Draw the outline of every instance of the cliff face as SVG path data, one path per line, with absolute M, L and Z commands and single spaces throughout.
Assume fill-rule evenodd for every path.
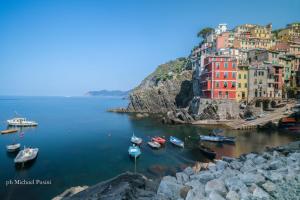
M 132 91 L 129 97 L 130 102 L 127 109 L 130 112 L 137 112 L 160 113 L 166 113 L 169 111 L 173 111 L 179 108 L 187 107 L 189 103 L 193 97 L 192 70 L 190 70 L 190 61 L 185 58 L 179 58 L 175 60 L 161 65 L 154 71 L 154 72 L 144 79 L 140 85 Z

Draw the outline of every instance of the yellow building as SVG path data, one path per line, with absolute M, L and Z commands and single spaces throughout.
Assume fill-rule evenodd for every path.
M 288 25 L 287 24 L 287 28 L 283 29 L 282 30 L 278 32 L 278 38 L 279 38 L 286 41 L 290 40 L 294 38 L 300 37 L 300 23 L 293 23 Z
M 245 101 L 247 100 L 248 92 L 248 66 L 238 66 L 237 77 L 237 85 L 236 100 L 239 101 Z
M 269 24 L 265 26 L 260 26 L 258 25 L 250 29 L 251 36 L 255 38 L 264 39 L 271 39 L 272 33 L 271 35 L 272 29 L 272 24 Z

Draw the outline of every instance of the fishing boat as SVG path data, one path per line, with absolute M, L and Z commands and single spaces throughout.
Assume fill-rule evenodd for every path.
M 30 121 L 25 118 L 18 117 L 8 120 L 7 121 L 7 122 L 9 126 L 24 127 L 37 126 L 38 124 L 38 123 L 34 121 Z
M 184 142 L 181 140 L 173 136 L 170 136 L 170 142 L 176 146 L 184 148 Z
M 6 129 L 8 130 L 3 130 L 2 129 L 1 134 L 5 134 L 14 133 L 18 131 L 18 129 Z
M 214 159 L 216 156 L 216 152 L 209 148 L 202 145 L 201 146 L 200 144 L 199 149 L 203 154 L 209 158 Z
M 223 142 L 234 143 L 235 141 L 235 137 L 228 137 L 217 135 L 200 135 L 199 138 L 200 136 L 200 140 L 204 141 L 217 142 Z
M 161 146 L 161 144 L 157 142 L 153 141 L 149 141 L 147 144 L 151 147 L 155 149 L 159 149 Z
M 131 142 L 137 145 L 140 145 L 142 142 L 142 138 L 136 137 L 134 134 L 134 132 L 131 138 Z
M 8 145 L 6 146 L 7 150 L 7 152 L 15 152 L 19 150 L 21 145 L 20 143 L 13 143 L 15 144 Z
M 166 140 L 164 138 L 156 136 L 157 137 L 153 137 L 152 140 L 153 141 L 158 143 L 162 145 L 165 144 Z
M 19 152 L 14 160 L 15 163 L 17 164 L 21 163 L 25 163 L 29 161 L 34 160 L 37 156 L 39 149 L 37 148 L 27 148 L 23 147 L 25 148 Z
M 130 146 L 128 150 L 129 156 L 135 158 L 139 157 L 141 155 L 141 151 L 139 147 L 133 144 L 133 146 Z

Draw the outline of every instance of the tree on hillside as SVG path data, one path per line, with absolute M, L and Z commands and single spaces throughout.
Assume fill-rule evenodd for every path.
M 202 37 L 203 39 L 207 37 L 209 34 L 210 33 L 213 31 L 214 31 L 214 29 L 210 27 L 205 27 L 207 28 L 204 28 L 197 33 L 197 37 Z

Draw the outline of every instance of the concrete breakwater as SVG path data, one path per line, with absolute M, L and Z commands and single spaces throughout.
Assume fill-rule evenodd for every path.
M 127 199 L 158 200 L 198 200 L 202 199 L 213 200 L 221 200 L 226 199 L 230 200 L 247 199 L 289 199 L 293 200 L 299 198 L 300 194 L 300 140 L 283 146 L 272 148 L 267 148 L 263 153 L 251 153 L 243 155 L 237 158 L 224 157 L 220 160 L 205 164 L 205 167 L 199 168 L 199 165 L 192 167 L 188 167 L 181 172 L 176 173 L 174 176 L 166 176 L 160 180 L 152 180 L 147 178 L 140 174 L 125 173 L 109 180 L 90 187 L 74 195 L 74 191 L 65 192 L 62 194 L 72 194 L 73 196 L 59 196 L 59 199 L 112 199 L 116 200 Z

